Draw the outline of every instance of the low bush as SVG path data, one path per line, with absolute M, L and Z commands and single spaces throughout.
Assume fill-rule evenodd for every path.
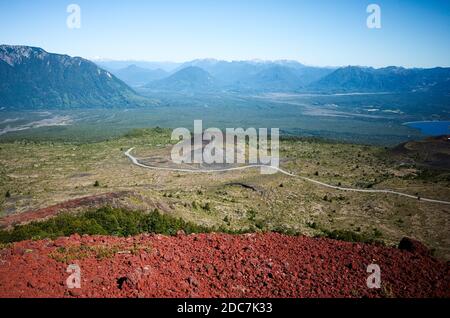
M 378 239 L 381 237 L 381 232 L 375 229 L 373 234 L 362 233 L 358 233 L 353 231 L 347 230 L 323 230 L 322 228 L 323 236 L 332 239 L 351 242 L 373 243 L 382 244 L 382 241 Z
M 97 210 L 89 211 L 79 214 L 61 214 L 51 219 L 40 222 L 34 222 L 24 225 L 19 225 L 10 230 L 0 230 L 0 243 L 6 243 L 32 239 L 54 238 L 62 236 L 68 236 L 77 233 L 81 235 L 85 234 L 94 235 L 103 235 L 130 236 L 142 233 L 154 233 L 170 235 L 175 235 L 180 229 L 187 233 L 204 233 L 213 231 L 211 229 L 191 223 L 175 217 L 160 213 L 156 210 L 149 213 L 104 207 Z
M 12 230 L 0 230 L 0 249 L 8 243 L 32 239 L 54 238 L 64 236 L 69 236 L 76 233 L 82 235 L 111 235 L 123 237 L 136 235 L 142 233 L 152 233 L 168 235 L 174 235 L 181 230 L 187 234 L 196 233 L 202 233 L 219 232 L 231 234 L 240 234 L 257 231 L 269 231 L 292 235 L 299 235 L 298 231 L 282 226 L 268 227 L 266 220 L 256 219 L 252 227 L 238 230 L 230 229 L 225 227 L 211 228 L 198 225 L 166 214 L 162 214 L 157 210 L 147 213 L 107 207 L 78 214 L 65 213 L 44 221 L 15 226 Z M 321 228 L 317 223 L 313 222 L 306 225 L 323 233 L 319 236 L 343 241 L 373 243 L 382 243 L 379 239 L 383 234 L 375 227 L 371 233 L 361 233 L 345 230 L 328 230 Z

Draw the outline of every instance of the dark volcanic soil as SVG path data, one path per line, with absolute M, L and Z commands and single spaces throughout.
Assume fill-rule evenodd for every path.
M 402 162 L 409 162 L 413 164 L 430 168 L 435 168 L 447 170 L 450 170 L 450 135 L 446 135 L 444 136 L 430 137 L 417 141 L 409 141 L 401 144 L 391 149 L 390 152 L 391 156 Z
M 239 235 L 216 234 L 180 235 L 173 237 L 158 235 L 142 235 L 130 238 L 73 235 L 69 238 L 61 238 L 56 240 L 28 241 L 17 243 L 0 251 L 0 297 L 450 297 L 450 273 L 448 264 L 435 260 L 420 250 L 413 252 L 398 249 L 372 245 L 351 243 L 319 238 L 295 237 L 272 233 Z M 366 284 L 367 266 L 373 262 L 381 267 L 381 289 L 369 289 Z M 66 270 L 69 263 L 79 264 L 81 271 L 81 289 L 68 289 L 65 282 L 69 275 Z M 77 260 L 64 261 L 62 256 L 76 255 Z

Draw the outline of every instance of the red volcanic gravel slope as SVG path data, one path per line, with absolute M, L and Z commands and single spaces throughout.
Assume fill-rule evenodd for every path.
M 74 199 L 41 209 L 8 215 L 0 218 L 0 228 L 7 228 L 17 224 L 21 224 L 28 223 L 35 220 L 40 220 L 57 215 L 59 213 L 65 210 L 83 207 L 88 207 L 103 206 L 114 201 L 114 200 L 123 197 L 130 192 L 122 191 L 123 192 L 111 193 L 107 193 Z
M 420 250 L 412 252 L 383 246 L 344 242 L 321 238 L 297 237 L 273 233 L 237 235 L 217 234 L 178 235 L 173 237 L 147 234 L 129 238 L 72 235 L 68 238 L 60 238 L 55 240 L 27 241 L 16 243 L 0 251 L 0 297 L 450 297 L 449 267 L 447 263 L 436 260 Z M 65 271 L 70 263 L 78 264 L 81 270 L 81 289 L 70 289 L 66 288 L 66 281 L 70 274 Z M 368 275 L 367 266 L 372 263 L 379 264 L 381 271 L 381 289 L 368 289 L 366 282 Z M 74 255 L 78 260 L 63 259 L 69 255 Z

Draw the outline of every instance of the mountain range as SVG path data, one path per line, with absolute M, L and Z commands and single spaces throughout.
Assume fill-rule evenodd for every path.
M 223 61 L 212 59 L 192 60 L 182 64 L 174 70 L 175 74 L 183 70 L 184 81 L 187 81 L 185 69 L 192 71 L 196 69 L 196 74 L 192 74 L 192 81 L 197 83 L 191 83 L 184 88 L 188 89 L 193 87 L 195 88 L 213 90 L 224 90 L 246 92 L 289 91 L 296 91 L 334 71 L 334 68 L 309 67 L 295 61 L 282 60 L 278 61 Z M 172 86 L 168 77 L 163 83 L 167 84 L 167 87 L 163 87 L 161 81 L 155 82 L 150 82 L 146 87 L 152 89 L 159 89 L 170 90 Z M 199 68 L 208 73 L 201 79 L 197 77 Z M 171 78 L 177 79 L 178 75 Z M 208 78 L 206 82 L 202 80 Z M 179 88 L 179 84 L 174 86 Z
M 193 66 L 188 66 L 178 71 L 171 75 L 166 78 L 154 81 L 146 85 L 147 88 L 149 88 L 168 91 L 179 92 L 202 91 L 216 89 L 219 87 L 217 80 L 206 71 L 199 67 Z
M 327 94 L 334 93 L 415 92 L 424 92 L 440 94 L 450 94 L 450 68 L 437 67 L 429 69 L 394 67 L 377 68 L 357 66 L 350 66 L 337 68 L 327 67 L 316 67 L 306 66 L 295 61 L 222 61 L 210 59 L 192 61 L 181 64 L 169 75 L 165 78 L 149 82 L 145 87 L 150 90 L 165 91 L 177 90 L 181 91 L 222 90 L 247 93 L 276 92 L 318 93 Z M 132 81 L 125 81 L 129 84 L 133 86 Z
M 328 94 L 334 93 L 379 92 L 423 92 L 450 95 L 450 68 L 439 67 L 427 69 L 394 67 L 379 68 L 352 66 L 338 68 L 306 66 L 296 61 L 283 60 L 277 61 L 224 61 L 212 59 L 200 59 L 184 63 L 158 62 L 109 62 L 108 67 L 114 65 L 118 68 L 106 70 L 93 62 L 79 57 L 49 53 L 39 47 L 0 45 L 0 107 L 19 109 L 34 108 L 126 107 L 140 105 L 153 105 L 153 101 L 136 93 L 132 87 L 149 97 L 154 92 L 184 92 L 191 93 L 224 91 L 246 93 L 283 92 L 301 92 Z
M 332 92 L 419 92 L 417 91 L 450 94 L 450 68 L 443 68 L 439 67 L 428 69 L 408 69 L 400 67 L 388 67 L 376 69 L 369 67 L 365 67 L 347 66 L 349 67 L 340 68 L 319 80 L 311 84 L 308 88 L 313 91 Z
M 133 87 L 133 86 L 137 87 L 142 86 L 150 82 L 161 79 L 167 77 L 169 73 L 160 68 L 155 69 L 151 69 L 140 67 L 134 64 L 133 64 L 124 68 L 114 71 L 113 70 L 114 75 L 129 85 Z
M 0 45 L 0 106 L 8 108 L 70 108 L 127 106 L 139 103 L 142 98 L 138 95 L 126 84 L 109 72 L 102 69 L 92 62 L 83 58 L 49 53 L 38 47 Z

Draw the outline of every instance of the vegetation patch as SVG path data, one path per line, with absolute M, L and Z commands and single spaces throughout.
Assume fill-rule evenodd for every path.
M 104 207 L 99 209 L 78 214 L 61 214 L 51 219 L 40 222 L 34 222 L 24 225 L 19 225 L 10 230 L 0 230 L 0 243 L 6 243 L 34 239 L 54 238 L 64 236 L 69 236 L 73 234 L 128 236 L 136 235 L 142 233 L 155 233 L 169 235 L 175 235 L 178 231 L 182 230 L 186 233 L 207 233 L 212 231 L 212 229 L 191 223 L 175 217 L 160 213 L 156 210 L 149 213 Z
M 0 243 L 0 251 L 6 249 L 10 248 L 11 247 L 11 243 Z
M 383 240 L 380 240 L 382 233 L 378 230 L 374 228 L 372 232 L 364 233 L 359 233 L 349 230 L 329 230 L 321 229 L 323 234 L 320 236 L 332 239 L 350 242 L 358 242 L 376 244 L 383 244 Z

